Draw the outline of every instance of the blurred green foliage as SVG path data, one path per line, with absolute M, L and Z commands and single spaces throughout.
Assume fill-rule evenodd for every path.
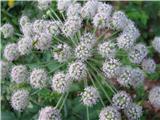
M 122 2 L 116 1 L 118 2 L 108 2 L 115 6 L 117 10 L 118 9 L 125 11 L 129 18 L 133 20 L 137 25 L 141 32 L 140 41 L 145 43 L 145 44 L 149 45 L 152 40 L 153 40 L 154 36 L 160 36 L 160 2 L 147 2 L 142 1 L 128 2 L 126 1 Z M 2 104 L 2 120 L 34 120 L 37 118 L 39 110 L 42 106 L 37 104 L 36 100 L 42 101 L 42 103 L 46 103 L 43 106 L 48 105 L 55 105 L 60 95 L 53 93 L 48 89 L 43 89 L 38 91 L 36 90 L 32 90 L 33 96 L 35 99 L 30 101 L 31 103 L 26 111 L 20 114 L 14 111 L 11 107 L 9 103 L 11 92 L 14 90 L 25 86 L 28 90 L 30 87 L 26 85 L 21 85 L 17 86 L 10 84 L 10 80 L 8 79 L 5 81 L 1 81 L 2 88 L 2 94 L 1 98 Z M 40 12 L 37 8 L 36 3 L 31 1 L 15 1 L 13 8 L 9 8 L 8 3 L 4 0 L 1 4 L 1 25 L 8 22 L 14 25 L 16 32 L 20 34 L 20 28 L 18 23 L 20 16 L 24 14 L 28 16 L 33 20 L 42 16 L 44 12 Z M 84 114 L 86 110 L 84 106 L 79 102 L 80 98 L 77 93 L 77 91 L 81 91 L 84 86 L 80 84 L 74 83 L 71 88 L 71 93 L 68 98 L 66 102 L 62 111 L 64 120 L 82 120 L 86 119 L 86 114 Z M 37 63 L 46 61 L 47 62 L 51 60 L 51 54 L 47 53 L 41 53 L 35 57 L 31 55 L 19 60 L 14 64 L 23 63 L 29 63 L 32 59 L 32 64 L 29 65 L 30 68 L 36 67 Z M 94 108 L 89 108 L 90 116 L 90 120 L 94 120 L 98 119 L 98 114 L 102 106 L 99 102 Z M 13 38 L 9 39 L 1 39 L 1 45 L 0 50 L 3 51 L 4 46 L 8 43 L 10 43 L 18 41 L 18 36 L 14 36 Z M 146 98 L 145 92 L 143 88 L 137 90 L 137 102 L 144 102 L 139 100 L 142 98 Z M 54 61 L 50 63 L 49 62 L 46 68 L 54 72 L 56 67 L 60 64 Z M 160 80 L 160 73 L 158 72 L 152 75 L 149 75 L 151 80 Z M 147 117 L 148 111 L 145 112 L 141 120 L 148 120 Z M 56 3 L 57 2 L 53 1 L 52 7 L 56 12 Z M 130 64 L 128 60 L 124 57 L 122 61 L 125 63 Z M 152 120 L 160 120 L 154 114 Z M 102 94 L 102 99 L 103 97 L 106 103 L 107 101 Z M 152 53 L 153 58 L 157 56 Z M 125 54 L 122 50 L 120 53 Z M 42 58 L 40 62 L 38 58 Z M 68 66 L 61 66 L 62 68 Z M 98 79 L 101 79 L 99 75 Z M 160 62 L 160 60 L 156 61 Z M 39 98 L 36 97 L 39 96 Z

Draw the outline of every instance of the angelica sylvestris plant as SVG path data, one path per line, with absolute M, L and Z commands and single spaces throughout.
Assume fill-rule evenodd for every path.
M 52 9 L 52 0 L 39 0 L 35 3 L 40 11 L 43 12 L 43 16 L 33 19 L 26 15 L 22 15 L 19 19 L 19 28 L 21 32 L 17 34 L 13 27 L 9 22 L 1 26 L 2 37 L 6 39 L 12 39 L 12 35 L 18 35 L 17 42 L 9 43 L 4 47 L 3 54 L 4 60 L 1 60 L 1 80 L 10 79 L 10 99 L 11 107 L 20 114 L 20 118 L 26 110 L 32 108 L 35 103 L 38 109 L 36 110 L 37 114 L 36 119 L 41 120 L 61 120 L 65 116 L 67 109 L 67 104 L 73 104 L 67 101 L 72 97 L 78 101 L 79 105 L 86 109 L 86 115 L 84 119 L 90 120 L 90 113 L 91 109 L 97 111 L 97 119 L 102 120 L 121 120 L 125 118 L 129 120 L 139 120 L 143 114 L 143 103 L 138 101 L 132 91 L 136 91 L 144 86 L 144 82 L 150 75 L 155 73 L 159 67 L 154 59 L 150 56 L 148 46 L 141 42 L 139 42 L 139 38 L 141 35 L 136 25 L 123 11 L 115 9 L 112 5 L 96 0 L 91 0 L 80 2 L 73 0 L 60 0 L 56 1 L 57 11 Z M 148 103 L 157 109 L 160 109 L 160 86 L 157 86 L 149 91 Z M 160 52 L 160 37 L 155 37 L 151 44 L 153 49 L 159 54 Z M 39 97 L 44 94 L 46 97 Z M 128 60 L 124 63 L 124 58 Z M 76 90 L 73 86 L 77 86 Z M 73 115 L 75 114 L 73 110 Z

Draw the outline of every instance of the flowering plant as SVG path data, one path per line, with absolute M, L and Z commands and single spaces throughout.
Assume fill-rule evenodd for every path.
M 110 4 L 95 0 L 90 0 L 81 2 L 70 0 L 60 0 L 56 1 L 57 5 L 57 11 L 52 9 L 52 0 L 38 0 L 36 3 L 39 10 L 43 11 L 43 16 L 33 19 L 30 18 L 26 15 L 22 15 L 20 19 L 19 18 L 20 33 L 17 33 L 9 22 L 1 26 L 2 37 L 6 39 L 13 39 L 11 38 L 16 35 L 20 38 L 14 43 L 9 43 L 4 47 L 3 54 L 4 60 L 1 60 L 1 76 L 2 80 L 9 80 L 9 91 L 7 91 L 10 96 L 6 99 L 10 101 L 10 105 L 17 114 L 18 119 L 21 119 L 28 115 L 27 111 L 31 112 L 30 109 L 35 109 L 33 117 L 29 119 L 48 120 L 58 120 L 65 119 L 66 111 L 71 110 L 70 116 L 77 116 L 72 119 L 77 119 L 82 116 L 75 114 L 73 106 L 81 108 L 83 115 L 84 113 L 83 109 L 86 108 L 86 115 L 84 119 L 90 120 L 91 118 L 90 112 L 93 107 L 97 117 L 91 119 L 108 120 L 120 120 L 124 119 L 133 120 L 137 120 L 141 118 L 143 114 L 143 103 L 139 102 L 145 98 L 138 99 L 136 95 L 131 92 L 136 91 L 144 87 L 145 79 L 157 72 L 159 78 L 160 77 L 158 64 L 149 54 L 149 48 L 146 44 L 139 41 L 140 32 L 135 23 L 121 10 L 117 10 Z M 151 89 L 147 98 L 149 102 L 148 103 L 157 110 L 160 109 L 160 86 L 156 86 Z M 151 47 L 160 55 L 160 37 L 156 36 L 155 37 L 152 42 Z M 68 101 L 72 96 L 78 104 Z M 72 108 L 66 108 L 69 104 Z M 123 60 L 127 58 L 127 62 Z

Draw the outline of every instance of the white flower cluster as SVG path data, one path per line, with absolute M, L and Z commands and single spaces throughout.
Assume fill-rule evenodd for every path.
M 153 41 L 152 40 L 152 45 L 156 51 L 160 53 L 160 37 L 155 37 Z
M 52 89 L 58 92 L 59 93 L 64 93 L 68 91 L 69 87 L 70 87 L 71 81 L 72 80 L 68 79 L 67 74 L 64 74 L 63 72 L 59 72 L 55 74 L 52 79 Z
M 112 25 L 114 29 L 120 30 L 124 30 L 122 29 L 127 25 L 128 19 L 124 12 L 120 11 L 115 11 L 113 14 L 112 18 L 111 19 L 111 25 Z
M 8 75 L 9 73 L 9 63 L 1 60 L 0 63 L 0 68 L 1 76 L 1 80 L 5 79 Z
M 11 62 L 16 60 L 21 56 L 30 54 L 33 49 L 43 52 L 46 51 L 50 51 L 50 48 L 53 48 L 52 57 L 61 64 L 65 66 L 61 69 L 65 69 L 68 62 L 71 62 L 65 70 L 57 72 L 53 70 L 48 73 L 54 72 L 51 82 L 50 88 L 55 92 L 62 94 L 64 94 L 68 92 L 73 80 L 78 81 L 86 79 L 88 80 L 88 73 L 92 68 L 88 67 L 90 61 L 99 62 L 104 61 L 100 69 L 101 69 L 107 79 L 112 80 L 116 80 L 118 84 L 123 87 L 130 87 L 136 88 L 143 84 L 145 78 L 142 70 L 138 67 L 134 68 L 123 64 L 124 60 L 121 64 L 120 58 L 117 57 L 118 51 L 122 49 L 126 52 L 131 63 L 140 65 L 143 70 L 148 73 L 153 73 L 156 69 L 156 64 L 153 59 L 147 57 L 148 52 L 147 48 L 148 47 L 141 43 L 137 43 L 137 39 L 140 37 L 140 33 L 134 22 L 127 17 L 124 12 L 113 10 L 111 5 L 95 0 L 89 0 L 83 5 L 72 0 L 57 0 L 57 7 L 64 19 L 61 21 L 55 14 L 56 20 L 51 14 L 55 11 L 49 10 L 45 13 L 53 20 L 39 18 L 41 19 L 30 20 L 27 16 L 23 15 L 20 19 L 19 22 L 22 34 L 17 43 L 11 43 L 5 46 L 4 51 L 4 56 L 7 61 Z M 129 120 L 138 120 L 142 114 L 142 107 L 132 102 L 131 96 L 124 91 L 119 91 L 112 97 L 112 106 L 109 106 L 102 109 L 99 115 L 99 120 L 122 120 L 120 111 L 121 109 Z M 47 72 L 42 68 L 33 68 L 30 74 L 27 65 L 17 65 L 12 67 L 10 74 L 12 81 L 18 84 L 29 81 L 30 85 L 35 89 L 40 89 L 48 87 L 50 77 Z M 21 111 L 25 109 L 29 102 L 29 92 L 26 90 L 18 90 L 12 95 L 11 100 L 12 107 L 17 111 Z M 91 86 L 86 86 L 84 90 L 81 94 L 81 100 L 84 105 L 89 106 L 93 106 L 98 102 L 100 95 L 97 89 Z M 60 111 L 55 107 L 48 106 L 41 109 L 39 113 L 39 120 L 61 120 Z M 156 87 L 151 90 L 149 94 L 149 100 L 154 107 L 160 108 L 160 88 Z M 116 31 L 118 35 L 118 38 L 111 39 L 114 35 L 107 39 L 105 34 L 103 42 L 99 43 L 101 36 L 101 31 L 106 28 L 110 31 Z M 9 24 L 4 24 L 1 28 L 4 38 L 11 37 L 14 33 L 13 26 Z M 2 80 L 8 75 L 9 70 L 9 66 L 8 62 L 1 61 L 1 66 Z M 42 10 L 48 10 L 52 1 L 50 0 L 38 0 L 38 7 Z M 152 43 L 153 48 L 158 52 L 160 52 L 160 41 L 159 37 L 155 37 Z M 94 72 L 99 64 L 96 64 L 92 74 L 98 75 L 94 73 Z M 50 66 L 47 63 L 47 67 L 50 71 Z M 90 21 L 92 24 L 85 25 L 85 23 L 89 23 Z M 93 32 L 88 29 L 94 29 Z M 70 46 L 70 42 L 74 43 Z M 101 56 L 97 55 L 98 52 Z M 64 16 L 63 13 L 67 13 Z M 76 40 L 78 39 L 78 45 Z M 85 21 L 83 25 L 83 20 Z M 93 60 L 98 58 L 98 60 Z M 93 57 L 93 59 L 89 58 Z
M 21 16 L 20 20 L 19 18 L 19 23 L 22 28 L 25 24 L 26 24 L 30 22 L 30 18 L 29 20 L 28 16 L 22 15 L 24 16 Z
M 14 29 L 12 25 L 8 23 L 4 24 L 1 28 L 0 26 L 0 32 L 2 32 L 4 36 L 4 38 L 8 38 L 13 36 L 14 32 Z
M 73 37 L 75 34 L 76 33 L 78 32 L 82 25 L 81 26 L 82 22 L 82 19 L 78 16 L 71 16 L 73 17 L 69 17 L 65 22 L 62 28 L 62 30 L 63 34 L 67 37 Z
M 66 14 L 68 18 L 74 16 L 80 16 L 81 6 L 79 3 L 74 3 L 72 4 L 68 7 L 67 12 Z
M 146 59 L 145 58 L 142 62 L 142 66 L 143 70 L 147 72 L 147 73 L 151 73 L 155 72 L 156 66 L 156 64 L 154 60 L 150 58 Z
M 81 10 L 81 14 L 82 18 L 93 18 L 95 16 L 97 9 L 98 1 L 96 0 L 88 0 L 84 5 Z
M 35 48 L 42 51 L 47 50 L 51 47 L 52 39 L 51 35 L 49 34 L 41 33 L 43 34 L 37 35 L 34 37 L 35 47 Z
M 87 32 L 88 33 L 84 33 L 80 38 L 80 43 L 76 46 L 75 51 L 75 56 L 78 60 L 83 61 L 85 61 L 92 56 L 92 52 L 94 52 L 92 50 L 96 42 L 96 40 L 95 36 L 91 33 Z
M 135 41 L 134 37 L 127 33 L 121 33 L 117 38 L 117 46 L 121 49 L 123 49 L 127 51 L 131 48 L 133 47 Z
M 61 116 L 60 111 L 55 108 L 51 106 L 45 106 L 47 107 L 43 108 L 40 110 L 38 120 L 61 120 Z
M 18 59 L 20 55 L 20 52 L 18 50 L 18 45 L 14 43 L 13 43 L 6 45 L 4 49 L 4 57 L 9 61 L 13 61 Z
M 106 58 L 109 57 L 114 57 L 116 53 L 116 48 L 115 47 L 116 45 L 110 41 L 109 40 L 106 42 L 102 42 L 104 43 L 99 44 L 98 49 L 99 53 L 104 57 Z
M 86 79 L 87 73 L 87 69 L 85 64 L 79 61 L 77 61 L 69 65 L 68 71 L 70 76 L 72 77 L 70 78 L 72 78 L 79 81 L 80 80 L 84 79 L 85 77 Z
M 99 120 L 121 120 L 121 116 L 118 110 L 115 108 L 111 106 L 106 106 L 108 107 L 103 108 L 100 113 L 99 116 Z
M 49 79 L 45 70 L 41 69 L 35 69 L 31 72 L 30 77 L 30 83 L 33 88 L 43 88 L 47 86 L 48 79 Z
M 92 51 L 90 47 L 91 46 L 87 46 L 89 45 L 83 43 L 82 41 L 75 49 L 75 57 L 80 60 L 83 61 L 87 60 L 88 58 L 92 56 Z
M 18 90 L 15 92 L 13 94 L 11 98 L 11 104 L 14 110 L 21 112 L 26 108 L 29 103 L 29 92 L 27 90 L 21 89 L 23 90 Z
M 107 58 L 103 64 L 102 68 L 102 72 L 103 71 L 105 76 L 108 78 L 115 78 L 117 75 L 117 73 L 121 65 L 120 61 L 118 59 L 112 58 L 108 58 L 108 60 Z
M 137 120 L 141 117 L 142 113 L 142 107 L 134 103 L 131 103 L 124 111 L 125 114 L 129 120 Z
M 129 58 L 129 59 L 132 63 L 139 64 L 141 63 L 143 59 L 147 56 L 148 52 L 148 51 L 145 45 L 141 44 L 137 44 L 137 45 L 133 47 L 133 50 L 132 48 L 128 54 Z
M 97 103 L 98 100 L 100 95 L 99 94 L 99 93 L 96 88 L 92 87 L 93 86 L 89 86 L 85 88 L 83 93 L 81 93 L 81 101 L 82 101 L 84 105 L 89 106 L 91 106 Z
M 72 0 L 57 0 L 57 9 L 61 12 L 66 11 L 71 4 L 72 4 Z
M 111 5 L 99 2 L 98 4 L 97 11 L 97 12 L 93 19 L 93 25 L 97 28 L 102 29 L 106 27 L 109 27 L 109 22 L 111 17 L 112 7 Z
M 145 79 L 144 74 L 144 72 L 139 68 L 135 68 L 134 70 L 133 68 L 131 75 L 132 73 L 132 78 L 131 85 L 134 87 L 138 87 L 142 85 L 143 85 L 144 79 Z
M 52 0 L 38 0 L 38 8 L 42 10 L 45 10 L 49 8 L 51 4 Z
M 13 67 L 11 71 L 11 77 L 12 81 L 16 82 L 17 84 L 25 82 L 29 81 L 28 80 L 29 73 L 26 66 L 22 65 L 17 65 Z
M 18 42 L 18 49 L 21 55 L 25 55 L 30 53 L 33 47 L 31 38 L 27 37 L 23 37 L 25 38 L 21 38 Z
M 132 69 L 131 68 L 127 66 L 128 67 L 123 67 L 119 69 L 120 71 L 120 72 L 117 78 L 117 82 L 121 85 L 126 87 L 130 85 L 131 85 L 132 79 Z
M 128 93 L 127 93 L 124 91 L 119 91 L 118 93 L 114 95 L 112 99 L 113 105 L 115 107 L 118 109 L 123 109 L 127 108 L 130 104 L 132 100 L 131 99 L 131 98 Z
M 155 86 L 157 87 L 152 88 L 149 93 L 149 100 L 152 105 L 156 108 L 159 109 L 160 107 L 160 86 Z
M 127 93 L 124 91 L 120 91 L 114 95 L 112 99 L 112 106 L 108 106 L 102 109 L 99 115 L 99 120 L 121 120 L 122 118 L 120 112 L 120 111 L 124 112 L 124 113 L 128 119 L 129 120 L 138 120 L 142 115 L 142 107 L 132 102 L 132 100 L 128 93 Z
M 122 86 L 127 87 L 131 86 L 135 88 L 140 86 L 143 85 L 144 79 L 145 79 L 144 76 L 144 72 L 139 68 L 132 68 L 129 66 L 122 66 L 124 67 L 119 67 L 119 69 L 117 71 L 117 82 Z
M 89 32 L 85 33 L 80 37 L 80 42 L 86 45 L 91 48 L 96 44 L 96 39 L 95 35 Z

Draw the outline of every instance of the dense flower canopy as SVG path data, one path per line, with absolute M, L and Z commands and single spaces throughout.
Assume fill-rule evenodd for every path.
M 4 60 L 1 61 L 2 79 L 5 79 L 10 73 L 10 78 L 13 83 L 23 88 L 23 84 L 27 84 L 27 89 L 20 89 L 13 93 L 11 97 L 11 105 L 14 110 L 21 112 L 30 107 L 29 104 L 32 100 L 30 94 L 37 94 L 32 91 L 40 91 L 44 89 L 51 90 L 51 95 L 55 101 L 60 94 L 61 96 L 56 105 L 53 104 L 50 106 L 44 102 L 40 111 L 39 112 L 38 120 L 62 120 L 60 113 L 68 96 L 73 92 L 74 83 L 80 85 L 75 89 L 81 92 L 79 102 L 87 108 L 87 114 L 88 112 L 88 107 L 90 108 L 102 103 L 103 107 L 99 110 L 99 120 L 121 120 L 124 116 L 129 120 L 138 120 L 142 115 L 142 106 L 136 103 L 135 96 L 127 91 L 135 90 L 141 86 L 144 86 L 144 82 L 147 75 L 155 72 L 157 67 L 156 61 L 149 54 L 149 50 L 146 44 L 139 42 L 139 38 L 141 35 L 136 25 L 123 11 L 115 9 L 112 5 L 96 0 L 90 0 L 83 2 L 79 2 L 72 0 L 57 0 L 57 11 L 51 10 L 52 0 L 37 0 L 37 7 L 46 17 L 32 19 L 23 14 L 19 21 L 19 25 L 21 33 L 17 42 L 13 43 L 9 43 L 4 47 L 3 54 Z M 149 102 L 155 107 L 159 109 L 160 92 L 159 87 L 152 88 L 149 94 Z M 14 28 L 11 24 L 7 23 L 1 26 L 1 30 L 4 38 L 11 38 L 14 34 Z M 160 38 L 156 36 L 152 42 L 152 45 L 155 51 L 160 52 Z M 37 66 L 28 67 L 29 63 L 25 59 L 26 55 L 29 58 L 33 57 L 33 60 L 37 62 Z M 127 58 L 128 62 L 124 63 L 124 57 Z M 44 53 L 49 58 L 42 57 Z M 41 101 L 42 98 L 37 98 L 37 101 Z M 17 61 L 23 62 L 17 65 Z M 41 60 L 38 59 L 40 55 Z M 105 35 L 109 33 L 109 36 Z M 45 63 L 41 63 L 42 60 Z M 8 69 L 12 66 L 10 70 Z

